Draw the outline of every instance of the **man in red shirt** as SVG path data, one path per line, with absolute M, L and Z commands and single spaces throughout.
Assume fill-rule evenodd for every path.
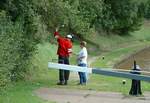
M 58 33 L 58 29 L 56 29 L 56 31 L 54 33 L 55 38 L 57 39 L 58 45 L 57 56 L 58 54 L 58 63 L 65 64 L 69 65 L 69 57 L 72 52 L 72 43 L 71 41 L 72 37 L 71 35 L 67 35 L 66 38 L 60 36 L 59 31 Z M 61 70 L 60 68 L 59 73 L 59 83 L 58 81 L 57 85 L 67 85 L 68 82 L 67 82 L 69 78 L 70 71 L 68 70 Z

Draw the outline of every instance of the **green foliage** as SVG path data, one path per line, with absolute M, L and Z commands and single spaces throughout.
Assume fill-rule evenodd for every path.
M 108 0 L 105 0 L 104 4 L 103 13 L 103 17 L 102 15 L 99 21 L 99 24 L 101 24 L 103 29 L 107 31 L 108 32 L 114 32 L 118 34 L 128 34 L 128 33 L 136 30 L 141 26 L 142 16 L 140 15 L 139 8 L 139 4 L 136 2 L 131 1 L 133 0 L 110 0 L 112 1 Z
M 107 0 L 79 0 L 75 1 L 79 3 L 74 3 L 76 4 L 76 8 L 78 8 L 79 9 L 75 9 L 77 14 L 78 20 L 82 20 L 79 23 L 80 25 L 76 27 L 75 31 L 77 32 L 81 28 L 84 30 L 83 28 L 86 27 L 88 33 L 90 28 L 96 29 L 96 31 L 106 31 L 107 34 L 111 32 L 118 34 L 128 34 L 128 33 L 139 29 L 140 25 L 141 26 L 144 15 L 145 14 L 141 11 L 145 8 L 142 8 L 144 3 L 142 2 L 138 3 L 140 2 L 129 0 Z M 86 32 L 80 32 L 82 35 Z M 77 24 L 79 22 L 74 22 L 74 24 Z M 84 25 L 84 27 L 82 27 L 82 22 Z M 75 20 L 75 18 L 72 18 L 72 20 Z M 72 1 L 71 4 L 73 4 Z M 72 5 L 71 6 L 72 8 Z
M 148 19 L 150 19 L 150 0 L 148 0 L 145 6 L 146 7 L 145 12 L 145 17 Z
M 4 11 L 0 12 L 0 54 L 1 52 L 0 59 L 0 78 L 1 76 L 0 81 L 0 86 L 2 86 L 6 85 L 6 83 L 10 81 L 12 77 L 16 76 L 16 72 L 12 73 L 17 66 L 22 62 L 18 59 L 23 55 L 17 52 L 19 52 L 21 48 L 19 48 L 23 45 L 22 42 L 23 40 L 21 39 L 22 33 L 21 29 L 20 29 L 19 25 L 13 25 L 11 21 L 10 22 L 10 17 L 6 16 L 6 14 Z M 15 70 L 18 71 L 19 73 L 19 70 Z M 21 73 L 20 74 L 21 76 Z
M 92 35 L 93 31 L 101 33 L 100 31 L 106 31 L 106 33 L 127 34 L 130 32 L 137 30 L 140 26 L 142 22 L 144 5 L 141 4 L 144 2 L 140 2 L 129 0 L 41 0 L 1 0 L 0 3 L 0 37 L 1 35 L 0 42 L 1 49 L 0 52 L 1 56 L 0 61 L 2 66 L 0 68 L 1 73 L 0 78 L 1 80 L 0 85 L 6 85 L 7 81 L 14 80 L 23 79 L 25 74 L 28 70 L 31 58 L 37 49 L 36 45 L 42 41 L 45 41 L 48 36 L 49 32 L 53 32 L 56 27 L 61 27 L 60 29 L 62 34 L 71 33 L 75 34 L 82 38 L 86 35 Z M 53 39 L 53 35 L 49 35 L 51 42 Z M 66 25 L 63 27 L 60 25 Z
M 1 9 L 0 7 L 0 37 L 1 35 L 0 42 L 0 53 L 2 54 L 0 58 L 0 72 L 0 86 L 4 86 L 8 83 L 7 82 L 14 80 L 19 80 L 24 78 L 27 71 L 28 71 L 28 67 L 30 63 L 30 59 L 35 52 L 36 48 L 36 44 L 40 42 L 41 40 L 45 40 L 45 37 L 47 37 L 46 27 L 42 22 L 39 15 L 34 11 L 33 7 L 30 3 L 30 0 L 26 1 L 27 0 L 13 0 L 11 1 L 5 2 L 5 3 Z

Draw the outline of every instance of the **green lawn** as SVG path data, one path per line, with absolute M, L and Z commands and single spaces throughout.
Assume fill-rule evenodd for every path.
M 107 37 L 108 36 L 98 35 L 90 35 L 94 37 L 87 37 L 89 38 L 94 42 L 100 46 L 101 48 L 101 50 L 96 50 L 91 52 L 98 52 L 100 55 L 98 59 L 92 65 L 92 66 L 101 67 L 113 67 L 114 64 L 134 53 L 142 49 L 143 48 L 148 47 L 150 44 L 150 21 L 145 21 L 144 25 L 142 26 L 140 30 L 134 32 L 129 35 L 125 36 L 112 35 Z M 103 60 L 102 58 L 104 55 L 105 59 Z
M 112 68 L 114 64 L 118 62 L 124 58 L 129 57 L 127 56 L 131 56 L 130 55 L 135 53 L 143 48 L 144 48 L 149 45 L 150 45 L 150 42 L 148 41 L 146 42 L 138 43 L 134 43 L 134 44 L 127 46 L 129 47 L 123 48 L 122 47 L 117 49 L 112 49 L 112 50 L 107 52 L 103 52 L 99 57 L 92 65 L 94 67 L 105 67 Z M 104 59 L 101 58 L 104 57 Z
M 125 80 L 122 78 L 118 78 L 105 76 L 97 75 L 91 75 L 89 80 L 87 86 L 81 86 L 77 85 L 78 81 L 69 81 L 69 85 L 67 86 L 57 86 L 56 84 L 57 78 L 55 74 L 58 72 L 54 70 L 53 72 L 53 70 L 48 73 L 52 74 L 46 77 L 48 78 L 43 77 L 39 78 L 42 80 L 31 82 L 21 82 L 15 83 L 10 85 L 2 95 L 1 93 L 0 99 L 0 103 L 53 103 L 55 102 L 45 101 L 37 97 L 34 92 L 37 89 L 41 87 L 58 88 L 76 89 L 90 90 L 103 91 L 107 91 L 112 92 L 110 91 L 116 92 L 120 92 L 124 95 L 128 95 L 128 93 L 130 89 L 131 84 L 131 80 L 126 79 L 127 81 L 125 85 L 122 84 L 122 80 Z M 142 91 L 143 93 L 146 91 L 150 91 L 150 83 L 142 82 Z M 53 79 L 54 78 L 56 79 Z
M 53 69 L 49 70 L 48 71 L 47 65 L 48 61 L 52 61 L 54 58 L 53 62 L 57 62 L 57 56 L 56 54 L 57 46 L 53 44 L 48 43 L 38 44 L 38 52 L 34 57 L 32 61 L 32 65 L 30 71 L 28 71 L 28 75 L 26 77 L 27 82 L 20 82 L 12 84 L 8 87 L 6 88 L 5 92 L 0 93 L 0 103 L 54 103 L 42 100 L 35 95 L 33 91 L 41 87 L 58 88 L 79 89 L 93 90 L 102 91 L 107 91 L 120 92 L 123 94 L 128 95 L 128 93 L 130 89 L 131 84 L 131 80 L 127 79 L 126 78 L 127 81 L 125 85 L 122 84 L 122 80 L 125 78 L 118 78 L 99 75 L 90 75 L 90 78 L 88 82 L 87 86 L 80 86 L 76 85 L 78 82 L 78 80 L 74 80 L 70 81 L 68 86 L 57 86 L 56 83 L 58 80 L 58 71 Z M 100 54 L 99 59 L 95 61 L 92 65 L 92 66 L 97 67 L 113 67 L 111 66 L 125 56 L 129 55 L 138 50 L 142 48 L 146 45 L 149 45 L 150 37 L 150 31 L 149 27 L 145 26 L 143 26 L 141 30 L 134 33 L 130 36 L 125 37 L 115 36 L 106 37 L 102 36 L 98 36 L 90 37 L 90 39 L 99 44 L 103 51 L 99 51 L 95 50 L 93 54 L 96 52 L 100 52 Z M 148 82 L 142 82 L 142 90 L 143 92 L 148 91 L 150 91 L 150 83 Z M 71 64 L 76 64 L 76 60 L 75 62 L 76 57 L 72 56 L 70 62 L 71 60 Z M 74 51 L 77 52 L 79 51 L 79 46 L 76 44 L 74 44 Z M 104 60 L 102 60 L 102 56 L 106 56 Z
M 34 92 L 33 91 L 40 87 L 40 85 L 36 83 L 24 82 L 19 82 L 17 83 L 16 83 L 9 85 L 10 86 L 6 88 L 5 93 L 4 91 L 1 95 L 0 93 L 0 103 L 54 103 L 56 102 L 51 102 L 42 100 L 36 96 Z
M 0 103 L 54 103 L 42 100 L 35 95 L 33 91 L 41 87 L 58 88 L 78 89 L 90 90 L 105 91 L 121 92 L 123 94 L 128 95 L 128 93 L 130 89 L 131 84 L 131 80 L 126 79 L 127 81 L 127 82 L 124 86 L 122 83 L 123 78 L 118 78 L 105 76 L 99 75 L 90 75 L 90 78 L 88 82 L 87 86 L 79 86 L 76 84 L 80 81 L 76 80 L 69 81 L 69 85 L 67 86 L 57 86 L 56 83 L 58 80 L 58 71 L 56 70 L 50 69 L 52 70 L 48 70 L 47 66 L 47 62 L 50 61 L 51 61 L 52 58 L 57 58 L 56 53 L 55 55 L 56 46 L 48 43 L 41 45 L 39 45 L 39 53 L 35 55 L 35 56 L 33 59 L 33 64 L 34 64 L 29 74 L 26 78 L 29 79 L 25 82 L 20 82 L 13 84 L 10 85 L 3 94 L 0 95 Z M 150 91 L 150 83 L 142 82 L 142 91 Z M 79 49 L 77 45 L 74 48 L 77 52 Z M 76 62 L 74 60 L 70 63 L 73 64 Z M 73 59 L 75 59 L 75 56 L 74 56 L 70 58 Z

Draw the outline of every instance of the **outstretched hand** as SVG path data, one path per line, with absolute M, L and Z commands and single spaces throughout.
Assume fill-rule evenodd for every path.
M 72 53 L 73 55 L 77 56 L 79 55 L 73 52 Z
M 59 31 L 59 27 L 56 27 L 55 30 L 57 33 Z

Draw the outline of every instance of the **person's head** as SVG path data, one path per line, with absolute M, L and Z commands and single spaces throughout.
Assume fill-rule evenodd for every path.
M 87 43 L 85 41 L 81 41 L 80 44 L 80 46 L 81 48 L 86 47 Z
M 70 40 L 72 39 L 72 35 L 69 34 L 65 37 Z

